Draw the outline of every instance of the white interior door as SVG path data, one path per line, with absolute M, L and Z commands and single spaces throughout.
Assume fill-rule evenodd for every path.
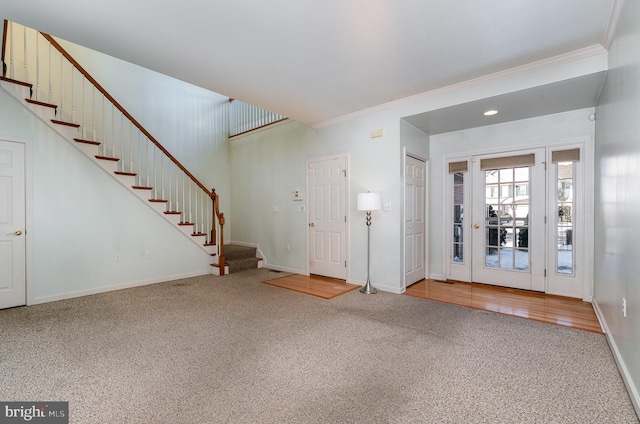
M 545 213 L 546 207 L 545 148 L 521 151 L 509 154 L 476 156 L 473 161 L 473 219 L 472 242 L 472 281 L 522 289 L 541 291 L 545 290 L 545 270 L 546 234 Z
M 405 163 L 405 287 L 406 287 L 425 278 L 425 196 L 426 162 L 407 155 Z
M 25 152 L 23 143 L 11 142 L 0 140 L 0 308 L 26 305 L 25 230 Z
M 309 273 L 341 279 L 346 279 L 346 236 L 347 232 L 346 207 L 346 179 L 347 172 L 346 157 L 333 158 L 309 162 L 309 203 L 308 207 L 309 223 Z

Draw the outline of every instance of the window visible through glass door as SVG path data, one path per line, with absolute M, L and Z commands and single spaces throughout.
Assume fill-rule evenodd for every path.
M 529 167 L 520 167 L 484 170 L 486 194 L 485 199 L 485 266 L 489 268 L 495 268 L 524 271 L 528 271 L 530 262 L 529 253 L 529 188 L 530 184 Z
M 573 219 L 574 203 L 573 186 L 574 180 L 573 176 L 574 170 L 573 162 L 561 162 L 556 163 L 557 169 L 557 194 L 556 201 L 557 207 L 556 230 L 557 266 L 557 274 L 573 275 L 574 269 L 574 250 L 573 252 L 574 238 Z
M 453 249 L 452 261 L 455 263 L 464 263 L 464 230 L 463 226 L 464 210 L 464 173 L 461 172 L 453 173 L 453 241 L 452 245 Z

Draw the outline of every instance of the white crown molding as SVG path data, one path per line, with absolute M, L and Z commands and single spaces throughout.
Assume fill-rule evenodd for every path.
M 583 59 L 607 53 L 606 49 L 600 44 L 594 45 L 563 54 L 544 59 L 501 71 L 426 92 L 393 101 L 328 120 L 311 125 L 312 129 L 317 129 L 348 121 L 376 112 L 388 110 L 403 105 L 418 102 L 436 96 L 459 90 L 480 86 L 490 82 L 508 78 L 533 72 L 542 69 L 569 63 Z M 621 2 L 624 0 L 615 0 Z
M 619 21 L 624 4 L 625 0 L 613 0 L 610 7 L 609 12 L 606 18 L 605 24 L 605 28 L 602 35 L 601 40 L 601 44 L 604 48 L 608 50 L 610 46 L 614 36 L 617 25 Z

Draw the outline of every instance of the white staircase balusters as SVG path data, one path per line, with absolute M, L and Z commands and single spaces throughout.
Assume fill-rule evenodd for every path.
M 40 80 L 40 67 L 39 42 L 39 38 L 36 38 L 35 47 L 36 70 L 36 81 L 35 98 L 36 100 L 41 101 L 42 99 L 41 95 Z
M 25 78 L 28 82 L 28 65 L 29 61 L 28 52 L 27 29 L 26 26 L 22 28 L 24 28 L 23 34 L 24 48 L 24 72 Z
M 231 99 L 229 107 L 229 121 L 230 125 L 229 136 L 231 137 L 287 119 L 284 116 L 238 100 Z
M 53 101 L 53 81 L 51 77 L 53 74 L 52 59 L 52 54 L 53 46 L 49 43 L 48 50 L 48 103 L 52 103 Z
M 15 48 L 14 47 L 14 39 L 12 36 L 9 40 L 10 53 L 9 56 L 10 57 L 9 76 L 12 80 L 13 79 L 15 78 L 14 73 L 14 68 L 15 64 L 14 55 Z M 8 30 L 7 28 L 9 34 L 13 34 L 13 23 L 9 21 L 8 28 Z

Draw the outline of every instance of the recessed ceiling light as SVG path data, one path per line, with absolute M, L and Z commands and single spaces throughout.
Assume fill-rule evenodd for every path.
M 485 117 L 486 116 L 492 116 L 498 114 L 498 111 L 496 110 L 488 110 L 483 113 Z

